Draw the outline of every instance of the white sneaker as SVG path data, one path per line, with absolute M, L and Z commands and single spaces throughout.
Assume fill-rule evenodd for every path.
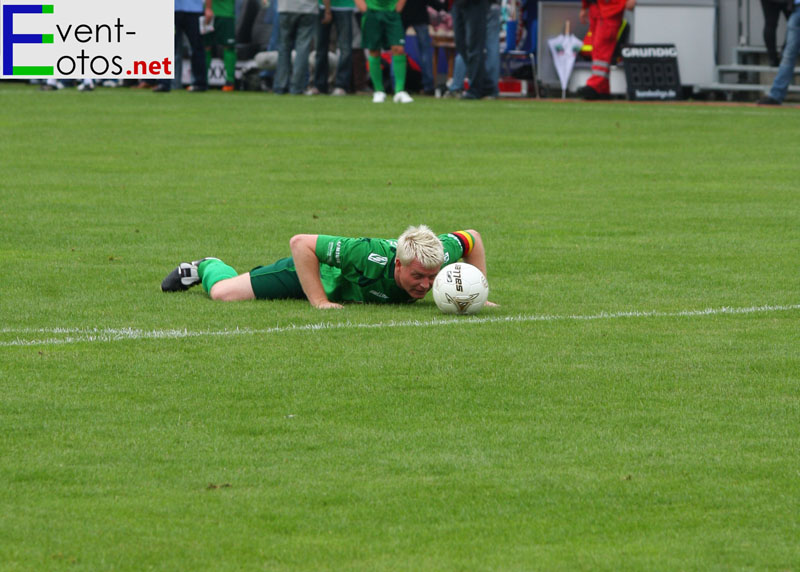
M 374 102 L 372 103 L 381 103 L 385 102 L 386 97 L 386 93 L 381 91 L 377 91 L 379 92 L 374 92 L 372 101 Z
M 334 96 L 345 96 L 348 94 L 347 93 L 344 89 L 340 87 L 336 87 L 332 92 L 331 95 Z
M 414 101 L 406 91 L 400 91 L 394 95 L 393 100 L 394 103 L 411 103 Z

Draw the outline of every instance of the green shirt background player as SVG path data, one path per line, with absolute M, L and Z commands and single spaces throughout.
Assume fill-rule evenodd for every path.
M 163 291 L 180 291 L 201 283 L 212 299 L 227 301 L 262 299 L 306 298 L 315 308 L 342 308 L 342 302 L 389 303 L 409 303 L 425 297 L 441 267 L 461 259 L 477 267 L 486 275 L 485 249 L 480 235 L 476 230 L 459 231 L 437 236 L 425 225 L 410 227 L 397 239 L 350 238 L 337 236 L 304 234 L 295 235 L 290 242 L 292 257 L 282 259 L 268 266 L 259 266 L 247 273 L 240 274 L 219 259 L 211 258 L 182 263 L 161 282 Z
M 369 74 L 374 87 L 373 102 L 378 103 L 384 103 L 386 96 L 384 89 L 380 55 L 382 49 L 390 49 L 392 54 L 392 60 L 395 82 L 395 94 L 393 99 L 394 103 L 410 103 L 414 101 L 405 90 L 405 85 L 407 65 L 404 47 L 405 41 L 405 30 L 402 23 L 401 13 L 405 4 L 406 0 L 355 0 L 356 7 L 363 13 L 362 28 L 362 47 L 368 51 Z
M 221 46 L 223 64 L 225 69 L 226 81 L 223 91 L 233 91 L 235 83 L 236 54 L 235 45 L 235 0 L 212 0 L 212 8 L 214 15 L 214 30 L 204 35 L 204 43 L 206 50 L 206 67 L 210 70 L 210 63 L 213 55 L 213 51 L 216 46 Z

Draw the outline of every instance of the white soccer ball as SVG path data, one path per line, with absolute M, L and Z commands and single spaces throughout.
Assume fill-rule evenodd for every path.
M 475 266 L 461 262 L 457 262 L 441 269 L 434 281 L 433 288 L 433 298 L 438 308 L 443 312 L 449 314 L 474 314 L 480 311 L 488 298 L 489 288 L 487 280 L 483 273 Z

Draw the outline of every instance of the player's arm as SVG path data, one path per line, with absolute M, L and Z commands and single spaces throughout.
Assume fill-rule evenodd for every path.
M 480 234 L 472 228 L 466 231 L 474 238 L 474 244 L 471 250 L 462 257 L 463 261 L 476 267 L 488 278 L 486 266 L 486 261 L 485 248 Z
M 399 13 L 401 13 L 403 10 L 406 3 L 406 0 L 398 0 L 398 1 L 395 7 L 395 11 Z
M 204 12 L 205 24 L 208 25 L 213 20 L 214 14 L 212 7 L 212 0 L 205 0 L 204 5 Z
M 363 13 L 367 11 L 367 8 L 365 0 L 355 0 L 355 4 L 359 12 Z
M 329 301 L 322 285 L 319 267 L 319 261 L 316 255 L 316 244 L 318 235 L 299 234 L 292 237 L 290 241 L 291 251 L 298 277 L 303 290 L 310 304 L 319 309 L 340 309 L 344 306 Z
M 471 250 L 461 258 L 463 261 L 476 267 L 488 278 L 486 263 L 486 256 L 484 244 L 481 236 L 475 229 L 470 229 L 466 231 L 474 238 L 474 244 Z M 488 301 L 484 304 L 487 306 L 498 306 L 495 303 Z

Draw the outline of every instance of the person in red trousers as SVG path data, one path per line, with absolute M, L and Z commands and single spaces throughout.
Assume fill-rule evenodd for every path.
M 609 76 L 612 56 L 616 47 L 617 39 L 625 10 L 633 10 L 636 0 L 582 0 L 582 7 L 580 11 L 580 21 L 585 25 L 588 21 L 593 42 L 592 51 L 592 73 L 585 86 L 578 90 L 578 95 L 584 99 L 589 100 L 608 99 L 610 95 Z

